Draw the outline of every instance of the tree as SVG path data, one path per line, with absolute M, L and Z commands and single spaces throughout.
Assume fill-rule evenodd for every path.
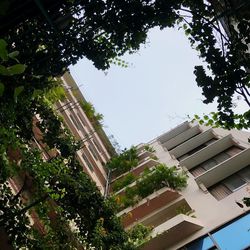
M 9 249 L 23 249 L 91 249 L 91 245 L 99 249 L 131 249 L 127 241 L 128 237 L 115 214 L 112 204 L 102 196 L 96 185 L 83 171 L 76 158 L 76 152 L 80 147 L 80 143 L 73 138 L 69 131 L 63 128 L 61 118 L 56 115 L 51 102 L 64 96 L 58 86 L 58 82 L 51 78 L 30 76 L 25 70 L 26 66 L 17 62 L 18 52 L 9 52 L 5 40 L 0 40 L 0 56 L 1 60 L 0 69 L 0 152 L 0 227 L 1 235 L 4 235 Z M 42 159 L 41 151 L 33 147 L 34 128 L 39 128 L 43 135 L 41 140 L 46 146 L 45 153 L 47 150 L 49 158 L 48 162 Z M 14 195 L 8 185 L 15 180 L 16 191 Z M 44 87 L 36 88 L 43 80 L 49 84 Z M 26 83 L 26 79 L 33 79 L 36 86 Z M 49 151 L 56 148 L 60 153 L 52 155 Z M 32 226 L 27 214 L 34 220 L 34 225 Z M 0 248 L 6 248 L 6 246 L 1 239 Z M 34 118 L 37 113 L 41 116 L 39 120 Z M 59 94 L 53 93 L 59 89 Z M 75 230 L 71 229 L 73 223 Z
M 237 5 L 225 0 L 223 6 L 219 1 L 213 0 L 208 1 L 180 0 L 170 1 L 160 0 L 148 1 L 144 0 L 118 1 L 111 0 L 107 1 L 100 0 L 90 1 L 83 0 L 77 1 L 63 0 L 53 3 L 47 0 L 30 2 L 13 0 L 9 5 L 5 16 L 0 17 L 0 32 L 6 38 L 13 49 L 19 48 L 21 61 L 28 66 L 27 74 L 37 76 L 56 76 L 62 74 L 70 64 L 75 64 L 79 58 L 85 57 L 91 60 L 98 69 L 107 69 L 111 61 L 127 52 L 135 52 L 146 40 L 148 30 L 156 26 L 162 28 L 178 26 L 183 28 L 188 36 L 192 46 L 198 50 L 200 57 L 208 64 L 205 70 L 203 66 L 195 66 L 196 83 L 202 88 L 205 103 L 209 103 L 216 99 L 218 103 L 218 114 L 222 124 L 226 123 L 230 127 L 234 126 L 233 107 L 233 99 L 234 94 L 240 95 L 248 105 L 250 104 L 249 95 L 249 60 L 248 45 L 250 40 L 249 9 L 249 2 L 245 0 L 240 1 Z M 222 28 L 221 19 L 223 24 L 227 23 L 227 35 Z M 19 16 L 15 15 L 17 11 L 23 11 L 25 15 Z M 43 79 L 43 84 L 49 84 Z M 246 120 L 250 118 L 246 115 Z

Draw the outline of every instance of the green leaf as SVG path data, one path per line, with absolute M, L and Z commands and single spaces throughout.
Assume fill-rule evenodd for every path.
M 5 40 L 1 39 L 0 40 L 0 56 L 3 61 L 7 61 L 8 59 L 7 44 Z
M 0 83 L 0 98 L 2 96 L 5 88 L 4 84 L 1 82 Z
M 195 114 L 194 117 L 197 121 L 198 120 L 201 118 L 199 116 Z
M 15 87 L 14 94 L 14 99 L 16 103 L 17 101 L 18 96 L 22 93 L 20 92 L 23 92 L 24 88 L 24 86 L 20 86 L 16 88 Z
M 14 51 L 8 54 L 9 59 L 10 58 L 18 62 L 19 62 L 16 57 L 19 55 L 19 51 Z
M 207 123 L 209 125 L 213 125 L 213 121 L 214 122 L 212 119 L 209 119 Z
M 5 67 L 2 65 L 0 65 L 0 75 L 2 75 L 6 76 L 10 75 L 9 72 L 9 70 Z
M 32 97 L 32 99 L 34 99 L 41 95 L 42 95 L 43 91 L 39 89 L 35 89 L 33 92 Z
M 18 64 L 8 67 L 8 72 L 9 70 L 10 75 L 14 75 L 21 74 L 25 71 L 26 67 L 26 65 L 22 64 Z

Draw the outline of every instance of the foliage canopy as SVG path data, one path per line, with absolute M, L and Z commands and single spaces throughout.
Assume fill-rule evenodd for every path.
M 177 26 L 183 28 L 189 39 L 191 44 L 198 52 L 200 57 L 206 62 L 208 66 L 197 65 L 194 71 L 197 83 L 202 88 L 205 103 L 209 103 L 216 99 L 218 103 L 218 113 L 220 122 L 232 127 L 234 123 L 233 98 L 236 93 L 249 105 L 249 67 L 250 63 L 248 45 L 250 40 L 249 9 L 249 0 L 234 1 L 172 0 L 158 0 L 150 1 L 142 0 L 128 1 L 102 0 L 80 1 L 62 0 L 52 4 L 47 0 L 22 3 L 16 0 L 5 6 L 6 14 L 0 17 L 0 31 L 10 43 L 13 50 L 19 49 L 21 61 L 28 66 L 27 70 L 30 75 L 56 76 L 62 74 L 70 64 L 75 64 L 79 58 L 85 57 L 92 61 L 98 69 L 107 69 L 111 61 L 128 51 L 132 53 L 140 48 L 140 44 L 145 43 L 149 29 L 158 26 L 162 29 Z M 17 10 L 22 10 L 24 15 L 15 17 Z M 40 6 L 36 6 L 36 2 L 40 2 Z

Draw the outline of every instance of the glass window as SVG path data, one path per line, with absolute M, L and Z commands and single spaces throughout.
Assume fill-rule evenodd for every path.
M 73 115 L 71 114 L 68 115 L 70 116 L 71 120 L 77 129 L 79 129 L 79 125 L 77 121 Z
M 216 232 L 212 234 L 212 235 L 214 239 L 222 250 L 238 250 L 245 249 L 250 246 L 250 214 L 248 214 L 232 222 L 224 227 L 220 229 Z
M 77 113 L 77 115 L 83 125 L 86 126 L 85 122 L 82 117 L 80 113 Z
M 236 174 L 233 175 L 227 178 L 223 181 L 224 185 L 233 192 L 234 191 L 236 190 L 245 184 L 246 182 L 242 179 Z
M 100 153 L 102 153 L 102 151 L 99 146 L 97 142 L 93 139 L 93 142 L 95 146 Z
M 217 164 L 218 164 L 225 161 L 230 158 L 230 155 L 226 154 L 228 153 L 222 152 L 221 153 L 215 156 L 214 158 L 217 162 Z
M 97 161 L 98 159 L 97 152 L 95 148 L 94 149 L 93 145 L 90 144 L 89 147 L 89 149 L 92 154 Z
M 199 165 L 206 170 L 208 170 L 212 168 L 217 165 L 217 161 L 214 159 L 212 158 L 206 161 L 201 164 Z
M 82 156 L 82 157 L 90 170 L 93 172 L 94 171 L 93 167 L 88 158 L 83 151 Z
M 213 240 L 207 236 L 200 239 L 194 241 L 185 246 L 180 250 L 208 250 L 217 249 L 215 244 L 222 250 L 249 250 L 250 244 L 250 213 L 247 214 L 227 224 L 223 227 L 212 233 L 211 234 Z
M 217 249 L 214 245 L 213 241 L 208 237 L 210 236 L 207 236 L 207 237 L 199 239 L 200 240 L 195 241 L 183 248 L 183 250 L 208 250 Z
M 248 182 L 250 181 L 250 166 L 248 166 L 244 168 L 237 173 L 242 177 L 242 178 Z

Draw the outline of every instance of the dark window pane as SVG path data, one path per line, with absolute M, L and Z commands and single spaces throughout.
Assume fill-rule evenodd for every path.
M 246 182 L 237 175 L 235 174 L 227 178 L 223 181 L 224 185 L 233 192 L 234 191 L 245 184 Z

